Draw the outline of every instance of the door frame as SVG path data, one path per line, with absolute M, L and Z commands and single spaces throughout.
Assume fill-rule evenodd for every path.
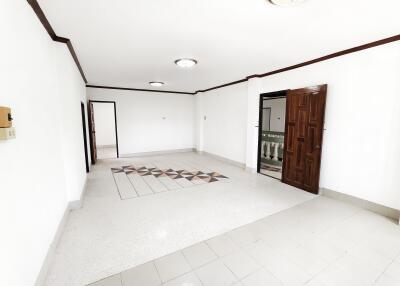
M 93 100 L 89 100 L 89 103 L 112 103 L 114 106 L 114 116 L 115 132 L 116 144 L 117 158 L 120 158 L 119 153 L 118 133 L 117 120 L 117 113 L 116 102 L 114 101 L 109 101 Z
M 260 94 L 259 103 L 259 114 L 258 129 L 257 158 L 257 173 L 260 173 L 261 165 L 261 141 L 262 133 L 263 105 L 263 101 L 264 101 L 266 97 L 268 99 L 265 100 L 272 99 L 286 98 L 286 95 L 289 90 L 281 90 L 279 91 L 270 92 L 266 93 L 262 93 Z M 261 174 L 278 180 L 277 178 L 263 174 Z M 285 135 L 286 137 L 286 132 Z
M 90 169 L 89 168 L 88 149 L 87 142 L 87 136 L 86 119 L 85 106 L 84 102 L 81 102 L 81 107 L 82 125 L 83 133 L 84 145 L 85 157 L 86 173 L 89 173 Z

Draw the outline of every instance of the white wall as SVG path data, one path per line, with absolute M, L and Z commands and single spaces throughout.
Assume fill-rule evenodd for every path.
M 236 162 L 245 163 L 246 155 L 246 130 L 247 108 L 247 83 L 236 85 L 227 88 L 214 90 L 200 95 L 202 98 L 202 114 L 198 120 L 203 121 L 203 138 L 204 146 L 203 150 L 210 153 L 227 158 Z M 206 120 L 203 119 L 205 115 Z
M 93 103 L 94 116 L 96 136 L 96 142 L 97 146 L 101 146 L 114 145 L 116 144 L 115 123 L 114 110 L 114 103 Z
M 278 99 L 274 99 L 264 100 L 263 108 L 271 108 L 270 127 L 270 131 L 283 132 L 285 131 L 285 124 L 286 104 L 286 98 L 280 98 Z
M 132 91 L 101 89 L 87 88 L 88 97 L 92 100 L 107 100 L 116 102 L 119 151 L 121 156 L 137 153 L 194 148 L 194 104 L 195 100 L 194 96 L 182 94 L 173 94 Z
M 257 165 L 257 154 L 259 107 L 259 97 L 261 93 L 306 87 L 321 84 L 328 84 L 328 92 L 322 161 L 320 186 L 400 210 L 400 182 L 397 178 L 400 173 L 400 94 L 400 43 L 395 42 L 290 71 L 259 79 L 251 79 L 245 84 L 236 85 L 208 92 L 202 95 L 203 99 L 196 102 L 202 106 L 196 106 L 198 127 L 202 115 L 208 115 L 202 131 L 197 130 L 197 135 L 203 132 L 204 150 L 233 160 L 246 162 L 246 167 L 254 171 Z
M 65 45 L 53 42 L 26 1 L 0 1 L 0 33 L 4 42 L 0 47 L 0 78 L 1 84 L 0 105 L 12 107 L 17 139 L 0 142 L 0 223 L 1 227 L 0 246 L 0 267 L 2 274 L 0 278 L 0 285 L 17 286 L 34 285 L 36 279 L 60 221 L 69 201 L 79 198 L 86 177 L 80 107 L 80 100 L 85 101 L 85 86 Z
M 400 42 L 386 45 L 366 50 L 287 72 L 260 79 L 250 80 L 249 85 L 256 86 L 249 95 L 255 103 L 260 93 L 288 89 L 292 89 L 322 84 L 328 84 L 324 139 L 321 172 L 321 186 L 330 189 L 395 208 L 400 209 L 399 182 L 396 178 L 400 172 L 400 108 Z M 258 105 L 253 103 L 249 116 L 248 131 L 253 134 L 253 138 L 257 139 L 257 133 L 253 126 L 258 120 Z M 255 141 L 248 145 L 250 168 L 256 168 L 257 149 Z

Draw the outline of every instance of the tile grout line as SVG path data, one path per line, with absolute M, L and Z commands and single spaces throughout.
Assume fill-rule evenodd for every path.
M 183 251 L 184 250 L 180 250 L 180 251 L 182 254 L 185 260 L 188 264 L 191 269 L 192 269 L 191 272 L 192 273 L 195 275 L 200 282 L 202 286 L 203 285 L 204 286 L 204 284 L 195 270 L 197 269 L 195 268 L 193 268 L 189 262 L 188 258 L 186 256 Z M 209 263 L 207 263 L 203 265 L 199 267 L 199 268 L 204 266 L 208 264 Z M 190 245 L 189 247 L 191 247 Z
M 139 194 L 136 189 L 127 173 L 125 173 L 126 176 L 130 184 L 133 188 L 133 189 L 137 196 L 135 197 L 139 197 Z
M 125 286 L 124 285 L 122 277 L 122 272 L 121 272 L 118 274 L 120 279 L 121 285 L 121 286 Z
M 156 264 L 155 261 L 156 260 L 151 260 L 153 261 L 150 261 L 153 265 L 156 270 L 158 276 L 161 282 L 162 283 L 158 286 L 164 285 L 164 284 L 163 282 L 160 274 Z M 141 266 L 139 265 L 137 266 L 135 266 L 135 268 L 139 266 Z M 146 264 L 144 263 L 142 264 L 141 265 L 142 265 Z M 150 262 L 145 262 L 148 263 Z
M 392 260 L 378 276 L 374 281 L 375 282 L 371 285 L 375 285 L 379 280 L 386 272 L 389 268 L 389 267 L 393 265 L 399 256 L 397 255 L 396 257 L 392 259 Z M 397 279 L 396 280 L 397 282 Z
M 172 191 L 172 189 L 168 188 L 169 187 L 158 178 L 160 177 L 156 177 L 157 180 L 163 185 L 164 185 L 164 186 L 167 190 L 168 191 Z M 151 164 L 152 164 L 158 169 L 162 171 L 163 171 L 162 168 L 159 168 L 156 163 L 152 162 Z
M 116 180 L 114 176 L 114 173 L 112 173 L 112 176 L 117 189 L 117 191 L 121 200 L 124 200 L 121 195 L 119 188 L 116 182 Z
M 234 231 L 235 229 L 231 230 L 224 234 L 226 234 L 228 238 L 239 250 L 240 251 L 244 252 L 261 266 L 261 268 L 256 271 L 252 272 L 252 273 L 247 275 L 241 279 L 239 279 L 239 282 L 241 282 L 246 278 L 262 269 L 266 271 L 272 275 L 278 281 L 284 286 L 284 283 L 269 270 L 261 263 L 257 261 L 254 257 L 246 252 L 245 247 L 247 247 L 251 244 L 253 244 L 260 242 L 265 242 L 260 239 L 250 243 L 250 244 L 245 245 L 242 246 L 237 243 L 228 235 L 227 234 L 230 232 Z M 262 219 L 258 220 L 255 222 L 262 220 Z M 229 255 L 225 255 L 224 257 L 228 256 Z
M 167 190 L 168 191 L 173 191 L 173 189 L 171 189 L 164 183 L 158 178 L 160 177 L 155 177 L 163 186 L 164 184 L 164 186 Z M 162 171 L 162 169 L 158 167 L 155 163 L 152 163 L 156 168 Z
M 142 178 L 142 177 L 144 177 L 139 174 L 142 180 L 143 182 L 144 180 L 144 182 L 150 189 L 153 193 L 154 194 L 156 194 L 155 190 L 149 185 L 147 181 Z M 145 164 L 144 162 L 142 167 L 147 168 L 145 169 L 149 169 L 145 166 L 146 162 Z

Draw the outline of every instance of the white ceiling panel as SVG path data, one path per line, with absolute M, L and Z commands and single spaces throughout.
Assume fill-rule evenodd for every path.
M 272 5 L 265 0 L 38 0 L 47 17 L 57 34 L 71 39 L 87 78 L 90 84 L 138 88 L 150 88 L 148 81 L 162 81 L 167 84 L 161 89 L 193 92 L 240 79 L 252 74 L 266 72 L 302 62 L 352 47 L 400 34 L 400 0 L 309 0 L 300 5 L 292 7 L 281 7 Z M 195 68 L 184 70 L 177 67 L 174 62 L 177 58 L 189 57 L 197 59 L 199 63 Z

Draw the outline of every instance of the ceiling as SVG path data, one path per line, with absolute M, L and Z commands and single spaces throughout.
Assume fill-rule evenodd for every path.
M 299 63 L 356 46 L 400 34 L 400 22 L 398 14 L 400 7 L 400 0 L 309 0 L 300 5 L 292 7 L 281 7 L 272 5 L 265 0 L 37 0 L 58 35 L 71 39 L 89 84 L 111 86 L 149 89 L 148 81 L 162 81 L 167 84 L 160 89 L 191 92 L 238 80 L 253 74 L 266 72 Z M 194 69 L 180 69 L 173 63 L 177 58 L 189 57 L 197 59 L 199 63 Z

